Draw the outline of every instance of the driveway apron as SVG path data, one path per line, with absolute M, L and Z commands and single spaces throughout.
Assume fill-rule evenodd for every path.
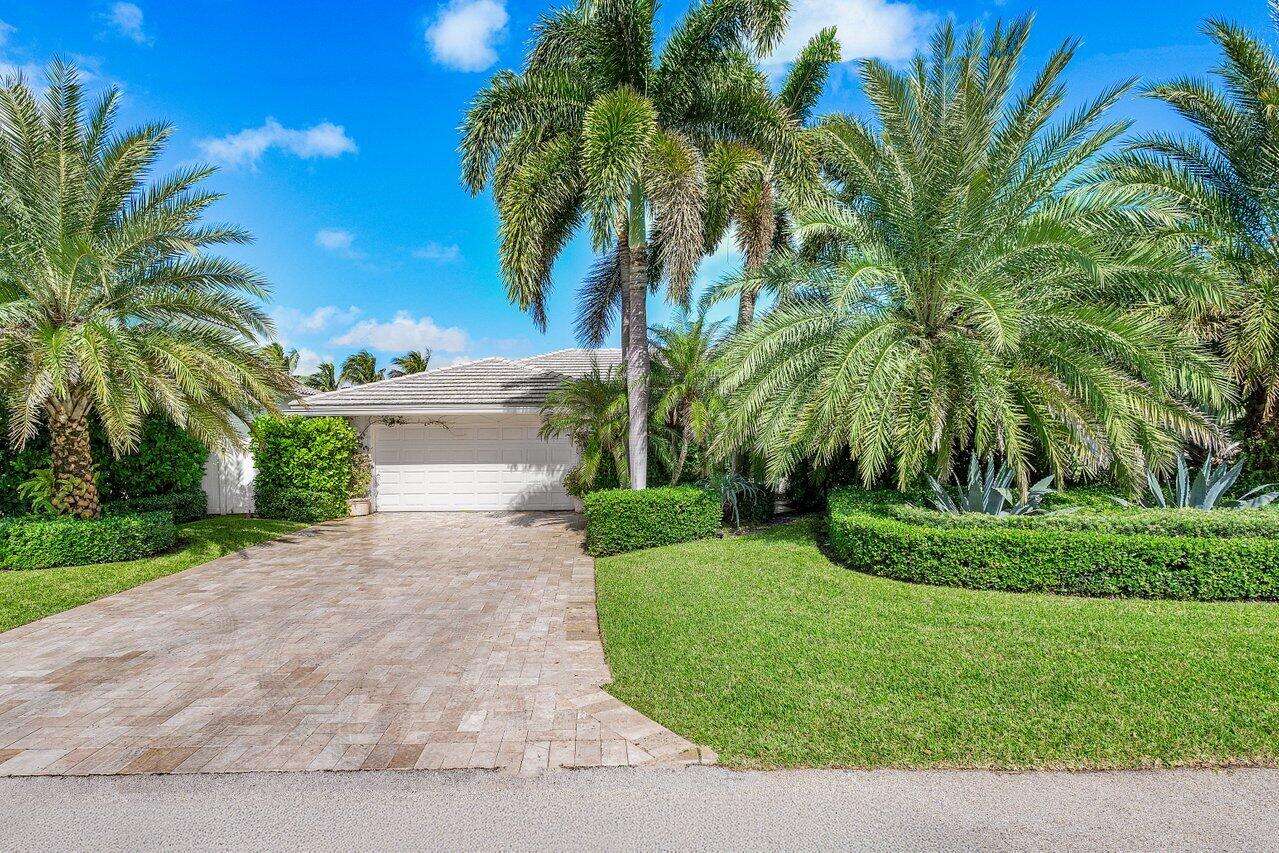
M 220 772 L 484 767 L 532 775 L 556 767 L 709 763 L 715 756 L 667 730 L 601 690 L 609 678 L 596 620 L 593 561 L 582 552 L 579 517 L 564 513 L 395 513 L 349 519 L 314 527 L 0 634 L 0 775 Z

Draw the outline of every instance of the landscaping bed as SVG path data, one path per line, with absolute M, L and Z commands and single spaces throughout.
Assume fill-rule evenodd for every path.
M 809 522 L 796 522 L 743 537 L 698 541 L 597 560 L 598 611 L 616 697 L 686 737 L 715 749 L 728 766 L 1090 768 L 1252 764 L 1273 765 L 1279 760 L 1279 606 L 1268 603 L 1128 600 L 1003 593 L 911 584 L 854 572 L 830 562 L 819 549 Z

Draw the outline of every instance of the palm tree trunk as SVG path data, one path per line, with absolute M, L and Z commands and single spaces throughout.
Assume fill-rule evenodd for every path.
M 642 244 L 627 249 L 629 256 L 629 275 L 623 282 L 623 307 L 624 351 L 628 405 L 628 461 L 631 489 L 646 489 L 649 356 L 647 340 L 646 300 L 647 296 L 646 245 Z
M 680 449 L 675 463 L 670 485 L 674 486 L 678 484 L 685 464 L 690 442 L 690 434 L 686 423 L 681 432 L 681 440 Z
M 628 247 L 628 234 L 623 220 L 619 227 L 619 234 L 617 248 L 617 256 L 618 272 L 621 284 L 620 336 L 623 364 L 626 364 L 629 341 L 629 314 L 628 307 L 630 303 L 628 283 L 630 279 L 630 253 Z
M 84 518 L 96 518 L 102 513 L 94 475 L 87 414 L 88 406 L 86 400 L 55 400 L 49 404 L 48 414 L 53 481 L 53 493 L 52 502 L 59 514 Z

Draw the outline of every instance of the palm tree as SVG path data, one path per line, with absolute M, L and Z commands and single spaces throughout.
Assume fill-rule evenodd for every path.
M 792 139 L 793 122 L 780 112 L 749 56 L 770 49 L 784 29 L 788 0 L 704 0 L 687 13 L 658 50 L 654 0 L 579 0 L 578 5 L 548 14 L 535 26 L 535 38 L 521 72 L 500 71 L 478 95 L 463 125 L 462 159 L 464 183 L 476 194 L 492 183 L 500 217 L 501 263 L 510 298 L 543 326 L 553 261 L 581 223 L 587 224 L 596 251 L 605 256 L 593 277 L 605 317 L 620 300 L 630 428 L 628 440 L 630 483 L 636 489 L 646 485 L 648 400 L 647 293 L 664 278 L 668 298 L 682 303 L 703 250 L 703 149 L 709 140 L 732 137 L 775 155 L 781 171 L 797 169 L 803 154 Z
M 171 126 L 158 122 L 120 133 L 113 128 L 121 93 L 112 86 L 89 106 L 75 68 L 57 61 L 48 70 L 49 87 L 38 96 L 21 76 L 7 78 L 0 90 L 0 389 L 8 416 L 10 442 L 20 449 L 45 425 L 50 437 L 55 506 L 59 513 L 92 518 L 100 513 L 89 427 L 91 417 L 100 423 L 115 454 L 135 449 L 146 415 L 160 412 L 207 444 L 224 446 L 240 442 L 233 423 L 262 409 L 273 411 L 290 382 L 278 366 L 263 358 L 255 341 L 272 336 L 273 327 L 259 304 L 269 290 L 257 272 L 209 251 L 219 245 L 248 243 L 250 236 L 238 227 L 201 224 L 201 216 L 220 196 L 199 186 L 215 170 L 191 165 L 150 184 L 147 179 L 171 135 Z
M 707 191 L 706 250 L 713 251 L 730 227 L 736 244 L 744 259 L 743 275 L 728 278 L 722 287 L 711 288 L 703 300 L 703 307 L 735 293 L 738 297 L 737 329 L 744 329 L 754 318 L 756 303 L 763 285 L 762 270 L 774 250 L 787 244 L 788 226 L 785 201 L 803 201 L 814 186 L 812 176 L 801 173 L 799 184 L 792 184 L 793 174 L 779 173 L 770 157 L 749 146 L 730 141 L 716 144 L 706 156 Z M 793 63 L 777 95 L 778 108 L 800 125 L 807 124 L 825 85 L 831 65 L 840 61 L 840 47 L 833 28 L 826 28 L 813 37 Z
M 716 385 L 712 356 L 721 323 L 709 323 L 703 313 L 694 319 L 681 312 L 671 325 L 654 327 L 651 332 L 654 366 L 653 384 L 656 392 L 654 417 L 678 432 L 678 450 L 671 466 L 671 485 L 678 483 L 683 473 L 690 444 L 707 442 L 718 414 L 722 411 Z
M 318 363 L 316 372 L 306 377 L 304 383 L 309 387 L 321 392 L 333 391 L 338 389 L 338 381 L 334 364 L 326 361 Z
M 1154 133 L 1139 139 L 1111 161 L 1111 177 L 1169 188 L 1194 213 L 1200 244 L 1231 271 L 1234 282 L 1228 307 L 1203 323 L 1203 333 L 1220 345 L 1244 394 L 1246 425 L 1254 434 L 1275 421 L 1279 392 L 1279 99 L 1279 56 L 1258 39 L 1236 26 L 1222 20 L 1209 20 L 1203 29 L 1222 51 L 1222 65 L 1215 72 L 1221 87 L 1208 80 L 1186 77 L 1148 88 L 1146 95 L 1166 102 L 1203 134 L 1201 139 Z M 1279 33 L 1279 2 L 1271 0 L 1272 18 Z
M 270 363 L 278 366 L 289 375 L 293 375 L 296 371 L 300 360 L 300 355 L 297 349 L 292 349 L 286 352 L 280 343 L 273 341 L 264 346 L 261 351 L 262 357 Z
M 879 128 L 852 117 L 828 118 L 815 134 L 837 197 L 797 216 L 797 231 L 807 250 L 783 258 L 793 277 L 787 300 L 723 346 L 722 366 L 729 416 L 717 451 L 753 448 L 764 454 L 770 477 L 781 478 L 806 456 L 825 461 L 847 452 L 869 485 L 893 466 L 899 488 L 908 486 L 929 462 L 944 477 L 956 455 L 970 449 L 1007 458 L 1024 490 L 1030 469 L 1045 464 L 1060 479 L 1073 464 L 1112 468 L 1135 481 L 1148 465 L 1169 465 L 1183 438 L 1215 446 L 1221 431 L 1196 405 L 1220 412 L 1233 396 L 1219 363 L 1165 317 L 1168 304 L 1209 307 L 1223 300 L 1221 285 L 1178 229 L 1181 211 L 1160 190 L 1094 178 L 1095 154 L 1128 127 L 1102 118 L 1131 84 L 1115 86 L 1070 115 L 1053 121 L 1066 94 L 1060 78 L 1076 47 L 1072 40 L 1056 50 L 1025 92 L 1014 92 L 1014 77 L 1031 28 L 1028 17 L 986 34 L 975 28 L 959 46 L 951 23 L 935 33 L 931 53 L 901 72 L 875 60 L 860 63 L 860 79 Z
M 595 364 L 591 372 L 579 378 L 566 379 L 556 390 L 551 392 L 541 410 L 542 424 L 538 435 L 544 439 L 561 436 L 568 436 L 579 453 L 579 461 L 571 476 L 588 491 L 607 476 L 609 466 L 620 482 L 628 480 L 627 435 L 627 402 L 625 381 L 618 371 L 603 371 Z
M 430 348 L 425 348 L 420 351 L 414 350 L 392 360 L 394 368 L 388 371 L 389 377 L 395 377 L 427 371 L 432 352 Z
M 361 350 L 348 356 L 343 362 L 339 378 L 339 383 L 349 385 L 361 385 L 382 380 L 384 376 L 384 370 L 377 368 L 376 357 L 367 350 Z

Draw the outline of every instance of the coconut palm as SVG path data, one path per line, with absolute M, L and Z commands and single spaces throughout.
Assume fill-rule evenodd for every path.
M 630 428 L 628 443 L 631 486 L 642 489 L 646 482 L 648 398 L 647 292 L 664 278 L 668 298 L 682 303 L 703 250 L 704 185 L 702 151 L 712 139 L 732 138 L 777 156 L 779 171 L 797 170 L 803 154 L 792 139 L 793 121 L 780 112 L 749 57 L 772 47 L 784 29 L 787 0 L 703 0 L 688 12 L 659 48 L 653 0 L 579 0 L 577 5 L 548 14 L 538 24 L 522 72 L 499 71 L 477 97 L 464 122 L 462 149 L 463 181 L 476 194 L 492 183 L 500 217 L 501 265 L 510 298 L 543 326 L 553 261 L 576 230 L 584 223 L 602 260 L 592 281 L 604 294 L 593 302 L 606 317 L 620 300 Z
M 1205 308 L 1222 303 L 1221 286 L 1178 231 L 1182 210 L 1160 190 L 1093 178 L 1097 152 L 1125 131 L 1127 124 L 1103 119 L 1129 85 L 1116 85 L 1068 116 L 1055 118 L 1066 94 L 1060 79 L 1076 47 L 1071 41 L 1058 48 L 1024 91 L 1014 91 L 1014 78 L 1031 28 L 1028 17 L 985 34 L 976 28 L 960 44 L 950 23 L 936 31 L 930 54 L 901 71 L 874 60 L 860 63 L 860 79 L 879 126 L 849 116 L 828 119 L 814 132 L 837 197 L 797 216 L 797 233 L 811 251 L 782 258 L 792 274 L 786 301 L 725 344 L 721 360 L 729 415 L 718 450 L 755 449 L 764 454 L 770 476 L 782 477 L 806 456 L 828 461 L 845 452 L 857 462 L 863 481 L 874 482 L 891 467 L 901 488 L 910 485 L 928 464 L 945 477 L 957 453 L 999 454 L 1011 465 L 1023 491 L 1033 468 L 1045 466 L 1060 479 L 1071 466 L 1110 467 L 1135 482 L 1148 464 L 1168 466 L 1184 438 L 1215 446 L 1221 431 L 1200 407 L 1221 410 L 1233 394 L 1219 364 L 1165 318 L 1168 304 Z
M 413 350 L 402 356 L 392 359 L 393 368 L 388 371 L 389 377 L 395 377 L 427 371 L 432 352 L 429 347 L 422 350 Z
M 338 383 L 348 385 L 361 385 L 382 380 L 384 376 L 384 370 L 377 367 L 376 357 L 366 349 L 351 354 L 343 361 Z
M 318 364 L 316 371 L 305 378 L 304 383 L 309 387 L 321 392 L 333 391 L 338 389 L 338 380 L 334 363 L 325 361 Z
M 708 322 L 704 314 L 692 318 L 681 312 L 671 325 L 654 327 L 650 334 L 654 365 L 653 385 L 655 390 L 654 417 L 678 433 L 677 450 L 671 466 L 671 485 L 679 482 L 684 470 L 690 445 L 707 443 L 718 415 L 722 412 L 712 357 L 721 324 Z
M 258 273 L 211 251 L 220 245 L 248 243 L 250 236 L 239 227 L 202 224 L 201 217 L 220 196 L 199 188 L 213 169 L 190 165 L 151 183 L 148 177 L 171 135 L 171 126 L 159 122 L 119 133 L 114 126 L 121 93 L 112 86 L 89 105 L 74 67 L 57 61 L 46 71 L 50 86 L 40 95 L 20 76 L 6 78 L 0 90 L 0 387 L 8 418 L 10 443 L 20 448 L 44 426 L 50 435 L 54 505 L 59 513 L 92 518 L 100 513 L 89 430 L 90 418 L 100 422 L 114 454 L 135 449 L 146 415 L 160 412 L 209 445 L 239 443 L 234 423 L 261 410 L 275 411 L 277 396 L 289 389 L 288 376 L 260 353 L 256 341 L 271 337 L 274 328 L 260 306 L 268 287 Z
M 300 355 L 297 349 L 292 349 L 286 352 L 281 344 L 273 341 L 264 346 L 261 351 L 262 356 L 270 363 L 276 365 L 290 376 L 296 373 L 300 359 Z
M 1200 131 L 1203 137 L 1191 138 L 1155 133 L 1140 138 L 1112 161 L 1112 177 L 1170 188 L 1196 215 L 1200 244 L 1232 271 L 1233 285 L 1227 310 L 1210 318 L 1203 331 L 1220 344 L 1245 395 L 1247 427 L 1256 433 L 1275 421 L 1279 394 L 1279 56 L 1255 36 L 1224 20 L 1209 20 L 1203 29 L 1222 51 L 1221 66 L 1213 73 L 1219 83 L 1189 76 L 1147 88 L 1146 95 L 1166 102 Z M 1279 2 L 1271 1 L 1272 18 L 1279 33 Z
M 567 435 L 579 453 L 579 461 L 571 476 L 584 491 L 595 487 L 606 474 L 609 467 L 621 482 L 628 480 L 626 384 L 619 371 L 605 371 L 595 364 L 589 374 L 565 380 L 557 389 L 551 392 L 541 410 L 542 424 L 538 435 L 544 439 Z

